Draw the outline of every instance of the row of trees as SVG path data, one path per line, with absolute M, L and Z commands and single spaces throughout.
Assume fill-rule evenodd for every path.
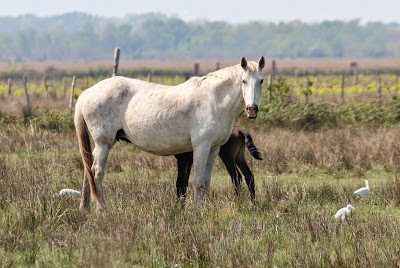
M 0 61 L 15 60 L 95 60 L 108 59 L 116 46 L 121 47 L 125 59 L 136 59 L 235 58 L 239 56 L 258 57 L 262 54 L 269 57 L 400 57 L 400 24 L 369 23 L 363 24 L 356 20 L 346 22 L 340 21 L 328 21 L 310 24 L 297 21 L 282 23 L 253 22 L 241 24 L 230 24 L 223 22 L 186 22 L 176 18 L 171 18 L 158 14 L 150 14 L 146 16 L 129 16 L 122 19 L 115 19 L 96 17 L 80 13 L 73 13 L 52 17 L 54 23 L 48 18 L 39 18 L 34 16 L 11 18 L 0 18 L 0 54 Z

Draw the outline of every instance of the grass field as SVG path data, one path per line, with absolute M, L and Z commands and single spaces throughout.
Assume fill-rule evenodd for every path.
M 130 267 L 134 265 L 148 267 L 251 267 L 324 266 L 392 267 L 400 265 L 400 177 L 397 173 L 400 162 L 400 129 L 396 126 L 368 128 L 345 127 L 312 131 L 295 131 L 279 128 L 252 127 L 254 122 L 240 121 L 241 127 L 250 131 L 264 156 L 264 161 L 248 160 L 256 179 L 256 207 L 250 204 L 248 191 L 244 185 L 240 198 L 236 198 L 228 174 L 219 160 L 215 166 L 207 203 L 204 208 L 194 209 L 193 192 L 190 187 L 185 207 L 177 201 L 175 195 L 176 167 L 174 157 L 158 157 L 142 152 L 123 142 L 117 143 L 109 157 L 104 185 L 108 209 L 99 215 L 93 209 L 89 212 L 78 210 L 79 200 L 71 198 L 58 199 L 51 196 L 63 188 L 80 189 L 83 176 L 83 169 L 74 132 L 70 127 L 71 118 L 62 114 L 56 118 L 63 118 L 62 125 L 40 124 L 46 120 L 52 120 L 48 113 L 38 113 L 39 121 L 26 121 L 21 115 L 11 120 L 0 120 L 0 263 L 2 267 L 24 267 L 28 266 L 49 267 Z M 349 203 L 355 207 L 352 216 L 343 223 L 332 220 L 334 213 Z M 364 179 L 368 179 L 372 190 L 370 198 L 364 203 L 351 193 L 364 185 Z
M 67 114 L 70 77 L 65 97 L 62 81 L 48 80 L 48 93 L 40 79 L 28 85 L 32 109 L 24 109 L 25 100 L 22 84 L 14 81 L 12 92 L 9 96 L 7 81 L 0 82 L 0 267 L 133 267 L 293 267 L 398 267 L 400 263 L 400 122 L 399 79 L 397 75 L 383 74 L 382 79 L 382 102 L 377 100 L 377 75 L 359 75 L 359 85 L 355 85 L 353 77 L 347 78 L 345 103 L 340 105 L 340 77 L 335 75 L 311 76 L 312 85 L 307 90 L 305 77 L 286 77 L 284 83 L 275 82 L 270 103 L 266 85 L 258 119 L 251 122 L 241 115 L 235 124 L 251 133 L 258 148 L 263 152 L 264 161 L 255 161 L 247 152 L 247 160 L 255 175 L 256 191 L 256 206 L 250 204 L 248 188 L 244 184 L 239 198 L 235 196 L 233 186 L 223 164 L 218 159 L 214 169 L 207 203 L 202 209 L 195 209 L 193 202 L 193 192 L 190 186 L 186 204 L 178 203 L 175 194 L 176 163 L 174 157 L 158 157 L 143 152 L 124 142 L 117 143 L 111 152 L 103 181 L 108 210 L 98 215 L 93 206 L 90 212 L 79 210 L 79 200 L 72 198 L 53 198 L 54 194 L 64 188 L 80 189 L 83 177 L 83 168 L 71 117 Z M 333 219 L 334 212 L 350 203 L 355 207 L 352 216 L 342 223 Z M 372 193 L 367 201 L 359 200 L 352 192 L 363 186 L 366 178 L 369 182 Z M 78 78 L 75 97 L 100 78 Z M 179 76 L 169 77 L 153 76 L 153 81 L 170 85 L 181 83 L 185 78 Z M 332 60 L 330 67 L 338 63 Z

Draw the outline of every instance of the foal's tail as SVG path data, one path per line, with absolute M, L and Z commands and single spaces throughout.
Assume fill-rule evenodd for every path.
M 81 103 L 83 99 L 83 93 L 80 98 L 76 104 L 75 111 L 74 123 L 78 139 L 79 147 L 83 162 L 88 181 L 90 186 L 91 192 L 96 201 L 99 199 L 94 180 L 94 175 L 91 168 L 93 164 L 93 156 L 91 151 L 90 136 L 85 120 L 82 113 L 82 105 Z
M 254 146 L 253 140 L 250 134 L 246 131 L 240 129 L 240 131 L 243 135 L 245 139 L 245 142 L 249 151 L 254 158 L 258 160 L 263 160 L 261 152 L 258 149 L 255 145 Z

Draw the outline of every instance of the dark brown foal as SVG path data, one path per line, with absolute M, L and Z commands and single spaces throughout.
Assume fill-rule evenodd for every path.
M 237 127 L 234 127 L 229 139 L 225 144 L 220 147 L 219 155 L 226 167 L 226 168 L 230 175 L 235 188 L 235 191 L 238 196 L 241 187 L 242 177 L 239 171 L 239 168 L 244 176 L 251 195 L 251 201 L 255 204 L 255 192 L 254 177 L 246 162 L 245 155 L 245 145 L 251 154 L 255 159 L 262 160 L 262 156 L 254 144 L 251 135 L 247 132 Z M 188 152 L 176 155 L 175 155 L 178 165 L 178 174 L 176 184 L 178 199 L 184 199 L 186 194 L 191 169 L 193 162 L 193 152 Z

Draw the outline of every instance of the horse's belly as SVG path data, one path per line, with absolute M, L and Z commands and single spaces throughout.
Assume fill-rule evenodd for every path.
M 184 138 L 177 140 L 158 136 L 157 139 L 135 138 L 133 143 L 139 148 L 147 152 L 154 154 L 163 156 L 168 155 L 173 155 L 191 151 L 193 151 L 190 141 L 190 139 L 184 139 Z
M 229 137 L 233 122 L 225 122 L 214 115 L 211 107 L 196 107 L 187 103 L 181 103 L 177 101 L 165 102 L 148 97 L 146 98 L 141 94 L 137 94 L 130 102 L 124 119 L 125 119 L 124 131 L 127 135 L 129 140 L 138 147 L 147 152 L 158 155 L 170 155 L 193 151 L 193 148 L 204 142 L 211 142 L 212 149 L 224 144 Z
M 165 124 L 165 122 L 153 122 L 153 124 L 148 124 L 141 122 L 137 122 L 131 121 L 124 130 L 127 135 L 129 140 L 136 146 L 144 151 L 158 155 L 170 155 L 193 151 L 190 136 L 190 129 L 186 126 L 182 126 L 179 124 Z

